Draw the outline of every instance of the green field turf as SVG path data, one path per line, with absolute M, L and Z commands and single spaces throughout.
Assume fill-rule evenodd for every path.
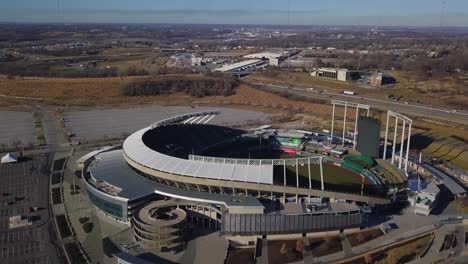
M 324 184 L 325 190 L 360 194 L 361 190 L 361 176 L 344 168 L 330 164 L 323 163 Z M 321 189 L 320 172 L 320 168 L 318 164 L 310 164 L 311 178 L 311 184 L 313 189 Z M 309 188 L 309 179 L 308 166 L 307 164 L 301 165 L 299 164 L 298 171 L 299 177 L 299 187 Z M 287 165 L 286 168 L 286 186 L 297 186 L 296 179 L 296 167 Z M 274 178 L 275 184 L 283 184 L 283 166 L 274 166 Z M 375 195 L 375 189 L 373 186 L 365 184 L 364 187 L 364 194 Z

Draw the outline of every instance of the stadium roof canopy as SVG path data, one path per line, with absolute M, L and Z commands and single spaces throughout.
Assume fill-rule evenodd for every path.
M 90 172 L 93 178 L 98 181 L 104 181 L 122 190 L 118 194 L 119 197 L 126 198 L 130 200 L 136 199 L 154 192 L 155 187 L 154 182 L 140 175 L 136 172 L 127 164 L 123 158 L 121 150 L 105 152 L 96 155 L 94 163 L 90 167 Z
M 129 136 L 125 141 L 123 145 L 123 149 L 126 156 L 131 160 L 139 164 L 151 169 L 177 175 L 211 179 L 235 181 L 248 182 L 264 184 L 273 184 L 273 164 L 255 165 L 235 164 L 206 162 L 179 158 L 160 153 L 148 147 L 142 140 L 143 134 L 153 128 L 147 127 L 136 132 Z
M 441 181 L 453 195 L 459 195 L 466 194 L 467 191 L 450 177 L 450 176 L 426 163 L 419 163 L 419 162 L 415 157 L 409 156 L 410 163 L 411 162 L 415 164 L 418 164 L 425 170 L 434 177 Z M 395 155 L 398 156 L 398 153 Z
M 117 196 L 132 200 L 154 193 L 180 199 L 191 200 L 223 205 L 229 208 L 247 207 L 252 208 L 265 208 L 255 197 L 241 196 L 234 196 L 230 195 L 195 191 L 181 189 L 153 181 L 139 174 L 128 165 L 123 156 L 122 150 L 115 150 L 107 152 L 101 153 L 95 156 L 95 160 L 90 169 L 93 178 L 99 181 L 104 181 L 123 190 Z

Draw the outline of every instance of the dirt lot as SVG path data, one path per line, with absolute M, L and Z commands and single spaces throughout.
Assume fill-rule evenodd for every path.
M 229 249 L 227 257 L 225 261 L 225 264 L 236 264 L 240 263 L 245 264 L 254 264 L 256 263 L 255 258 L 255 250 L 253 249 Z
M 376 263 L 380 264 L 391 263 L 406 263 L 410 262 L 418 257 L 426 246 L 428 245 L 433 235 L 434 234 L 427 234 L 427 235 L 417 238 L 409 240 L 401 244 L 389 247 L 389 248 L 375 252 L 364 254 L 351 260 L 340 261 L 339 263 L 344 264 Z
M 347 238 L 352 248 L 368 242 L 381 236 L 384 235 L 384 234 L 380 228 L 374 228 L 376 229 L 372 229 L 361 231 L 363 232 L 358 232 L 347 235 Z
M 311 246 L 312 255 L 315 257 L 319 257 L 328 255 L 333 254 L 339 252 L 343 250 L 340 239 L 338 236 L 328 236 L 330 237 L 320 238 L 309 238 L 310 248 Z
M 281 264 L 295 262 L 303 260 L 303 253 L 295 251 L 296 245 L 296 240 L 275 240 L 273 241 L 268 241 L 268 263 L 273 264 Z M 287 250 L 286 253 L 280 251 L 284 242 Z

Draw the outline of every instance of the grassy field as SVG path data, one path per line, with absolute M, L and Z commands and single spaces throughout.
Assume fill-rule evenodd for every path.
M 360 194 L 361 190 L 361 184 L 362 180 L 361 176 L 346 169 L 334 165 L 323 163 L 324 184 L 325 190 Z M 299 184 L 300 187 L 309 188 L 309 171 L 307 163 L 303 165 L 299 164 L 298 166 Z M 312 189 L 321 189 L 320 168 L 318 164 L 310 164 L 311 180 Z M 296 166 L 290 165 L 286 165 L 286 186 L 297 186 L 296 177 Z M 274 182 L 282 184 L 284 180 L 283 176 L 284 174 L 284 170 L 283 166 L 274 166 Z M 364 193 L 369 194 L 373 194 L 374 189 L 364 181 Z
M 454 136 L 453 134 L 444 132 L 444 131 L 431 130 L 426 132 L 419 134 L 415 136 L 415 143 L 411 144 L 425 154 L 431 157 L 443 160 L 451 163 L 463 169 L 468 170 L 468 141 L 465 136 L 465 133 L 458 134 L 458 136 Z
M 462 198 L 460 198 L 455 201 L 455 206 L 459 213 L 464 214 L 468 214 L 468 198 L 464 197 Z
M 398 92 L 407 99 L 402 100 L 429 104 L 432 105 L 438 105 L 445 106 L 451 109 L 458 109 L 460 110 L 468 108 L 468 94 L 466 87 L 468 84 L 468 79 L 454 76 L 426 79 L 422 79 L 402 71 L 393 71 L 394 76 L 399 82 L 396 87 Z
M 434 234 L 428 234 L 423 236 L 403 242 L 397 245 L 390 246 L 389 248 L 377 250 L 374 250 L 370 252 L 364 253 L 358 256 L 338 262 L 344 264 L 351 264 L 374 263 L 378 264 L 399 263 L 407 263 L 412 261 L 416 259 L 421 255 L 423 250 L 428 246 Z
M 468 93 L 465 88 L 468 83 L 468 80 L 456 77 L 434 78 L 427 80 L 421 80 L 408 73 L 400 71 L 393 71 L 392 73 L 399 82 L 393 87 L 371 88 L 367 88 L 353 82 L 345 82 L 311 77 L 308 72 L 290 72 L 275 70 L 277 71 L 258 72 L 245 78 L 246 81 L 251 82 L 271 83 L 288 86 L 311 87 L 315 87 L 337 92 L 347 90 L 356 92 L 360 95 L 383 99 L 387 99 L 390 94 L 400 98 L 400 101 L 404 101 L 436 106 L 442 106 L 451 109 L 468 109 Z
M 384 264 L 389 263 L 390 259 L 396 260 L 396 263 L 406 263 L 416 259 L 417 257 L 421 255 L 423 249 L 429 244 L 432 237 L 430 234 L 426 236 L 422 237 L 413 241 L 412 242 L 399 247 L 393 248 L 385 252 L 385 257 L 375 262 L 377 264 Z

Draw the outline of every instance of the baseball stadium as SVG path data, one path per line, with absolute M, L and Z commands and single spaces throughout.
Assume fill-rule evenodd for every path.
M 324 132 L 272 128 L 268 126 L 246 129 L 210 124 L 211 120 L 218 117 L 219 111 L 207 111 L 175 116 L 154 123 L 128 136 L 121 147 L 107 148 L 92 152 L 79 160 L 89 196 L 99 212 L 119 223 L 135 227 L 135 239 L 150 247 L 158 249 L 182 247 L 188 223 L 216 229 L 227 235 L 241 235 L 245 236 L 318 232 L 362 227 L 364 213 L 370 208 L 391 203 L 393 198 L 390 191 L 394 185 L 405 181 L 399 176 L 388 176 L 392 166 L 384 165 L 372 157 L 360 153 L 347 143 L 340 147 Z

